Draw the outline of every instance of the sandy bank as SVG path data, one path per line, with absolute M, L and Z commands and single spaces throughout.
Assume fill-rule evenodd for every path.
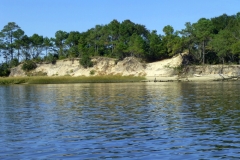
M 187 68 L 183 68 L 182 65 L 185 56 L 178 55 L 174 56 L 174 57 L 151 63 L 145 63 L 134 57 L 127 57 L 123 60 L 119 61 L 115 59 L 111 58 L 101 57 L 96 57 L 92 59 L 94 66 L 89 68 L 85 68 L 79 64 L 79 59 L 71 60 L 59 60 L 54 64 L 37 64 L 37 68 L 27 73 L 21 69 L 21 64 L 17 67 L 11 69 L 10 77 L 38 76 L 43 76 L 43 75 L 51 77 L 66 76 L 76 77 L 85 76 L 87 77 L 92 76 L 109 76 L 113 75 L 122 76 L 127 76 L 146 77 L 147 81 L 152 81 L 156 78 L 157 81 L 172 81 L 176 80 L 187 81 L 209 81 L 225 79 L 229 79 L 234 76 L 240 76 L 240 65 L 188 65 Z M 219 76 L 221 72 L 223 76 Z M 185 55 L 186 53 L 181 54 Z
M 201 81 L 213 81 L 230 80 L 240 80 L 238 77 L 238 79 L 235 77 L 230 76 L 226 75 L 214 74 L 211 74 L 207 75 L 198 75 L 186 77 L 180 78 L 176 75 L 177 76 L 168 76 L 164 77 L 156 76 L 146 76 L 146 81 L 153 82 L 156 80 L 157 82 L 172 81 L 179 81 L 177 80 L 184 81 L 191 81 L 195 82 L 196 80 L 196 82 Z

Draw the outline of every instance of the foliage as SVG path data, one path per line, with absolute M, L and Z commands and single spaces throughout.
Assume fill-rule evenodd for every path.
M 72 77 L 68 76 L 54 77 L 41 76 L 37 76 L 35 77 L 14 77 L 0 78 L 0 83 L 1 85 L 16 84 L 20 84 L 24 83 L 31 84 L 54 84 L 73 83 L 115 83 L 134 82 L 139 82 L 146 79 L 143 77 L 125 76 L 99 76 L 87 77 L 83 76 L 79 77 Z
M 68 33 L 64 31 L 59 30 L 59 32 L 58 30 L 55 34 L 55 38 L 53 38 L 53 40 L 55 44 L 56 50 L 54 50 L 58 53 L 59 57 L 64 57 L 66 53 L 66 49 L 65 46 L 66 48 L 65 42 L 68 36 Z
M 91 70 L 90 73 L 90 75 L 94 75 L 95 74 L 95 70 Z
M 49 55 L 44 57 L 44 61 L 48 62 L 49 63 L 55 64 L 57 59 L 58 59 L 58 55 L 56 54 L 50 54 L 52 53 L 48 54 Z
M 182 48 L 183 48 L 181 43 L 181 39 L 178 34 L 178 32 L 175 32 L 172 26 L 168 25 L 163 28 L 163 33 L 164 31 L 165 35 L 163 38 L 163 41 L 166 47 L 168 55 L 170 56 L 174 56 L 175 54 L 180 53 L 182 52 Z
M 37 35 L 39 34 L 33 34 L 30 38 L 30 46 L 32 49 L 30 51 L 31 56 L 34 60 L 35 59 L 41 55 L 43 51 L 44 47 L 43 46 L 44 40 L 43 36 Z
M 10 73 L 9 67 L 7 63 L 2 63 L 0 66 L 0 74 L 1 78 L 3 75 L 5 77 L 9 75 Z
M 22 68 L 24 71 L 29 71 L 35 69 L 37 66 L 35 62 L 31 60 L 27 60 L 23 63 Z
M 93 64 L 90 57 L 88 56 L 90 55 L 85 55 L 87 54 L 83 55 L 81 59 L 79 61 L 81 65 L 85 68 L 92 67 L 93 65 Z
M 44 60 L 39 56 L 32 59 L 35 63 L 40 63 Z
M 1 36 L 3 39 L 3 43 L 5 47 L 4 46 L 6 54 L 5 55 L 5 59 L 9 59 L 8 58 L 9 55 L 11 60 L 12 60 L 14 56 L 13 53 L 14 55 L 14 44 L 15 36 L 13 35 L 17 35 L 15 33 L 19 31 L 17 30 L 21 28 L 14 22 L 10 22 L 6 25 L 5 25 L 1 32 Z
M 9 65 L 12 69 L 12 67 L 15 67 L 19 65 L 19 62 L 17 58 L 12 59 L 9 63 Z
M 35 33 L 30 36 L 25 35 L 25 32 L 14 22 L 10 22 L 4 26 L 0 33 L 0 55 L 10 67 L 12 66 L 11 61 L 16 58 L 18 62 L 35 59 L 38 57 L 47 57 L 43 59 L 48 62 L 54 62 L 58 59 L 73 58 L 81 58 L 81 62 L 84 67 L 92 66 L 90 57 L 95 56 L 104 56 L 119 59 L 124 59 L 125 57 L 132 56 L 138 57 L 145 61 L 151 62 L 160 60 L 174 56 L 185 51 L 194 57 L 194 61 L 198 64 L 211 63 L 221 63 L 225 61 L 237 62 L 239 60 L 240 50 L 240 12 L 234 15 L 229 15 L 225 14 L 209 19 L 205 18 L 201 18 L 195 23 L 185 22 L 185 28 L 179 31 L 175 30 L 171 25 L 166 25 L 163 29 L 163 35 L 158 34 L 156 30 L 150 31 L 143 25 L 135 23 L 128 19 L 121 22 L 114 19 L 109 24 L 101 25 L 96 24 L 93 28 L 91 28 L 84 32 L 74 31 L 67 32 L 61 30 L 57 30 L 54 37 L 44 37 Z
M 148 40 L 147 45 L 148 51 L 145 56 L 147 61 L 154 61 L 158 59 L 163 59 L 167 57 L 168 57 L 167 51 L 167 47 L 165 46 L 164 41 L 163 41 L 161 36 L 157 34 L 157 32 L 158 31 L 154 30 L 150 33 L 149 33 L 148 37 L 149 41 Z
M 196 37 L 196 46 L 198 50 L 199 55 L 199 59 L 204 65 L 205 61 L 205 56 L 207 48 L 207 46 L 213 35 L 214 26 L 213 25 L 211 20 L 204 18 L 202 18 L 198 20 L 198 22 L 193 24 L 194 30 L 194 34 Z

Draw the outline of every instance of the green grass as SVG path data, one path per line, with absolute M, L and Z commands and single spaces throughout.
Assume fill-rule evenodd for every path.
M 44 76 L 40 77 L 41 76 L 36 77 L 34 76 L 32 77 L 14 77 L 0 78 L 0 85 L 17 84 L 57 84 L 76 83 L 115 83 L 134 82 L 141 82 L 139 81 L 146 79 L 143 77 L 123 76 L 97 76 L 83 77 L 85 76 L 77 77 L 64 76 L 54 77 L 48 77 Z
M 0 85 L 16 84 L 20 84 L 27 83 L 29 79 L 28 77 L 16 77 L 18 78 L 14 77 L 12 77 L 2 78 L 1 76 L 0 81 Z

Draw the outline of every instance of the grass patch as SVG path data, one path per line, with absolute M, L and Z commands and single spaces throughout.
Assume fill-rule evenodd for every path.
M 28 82 L 29 81 L 29 77 L 16 77 L 18 78 L 14 77 L 7 77 L 5 78 L 0 78 L 0 85 L 16 84 L 23 84 Z
M 58 84 L 77 83 L 116 83 L 135 82 L 140 82 L 141 80 L 145 80 L 145 78 L 143 77 L 125 76 L 99 76 L 83 77 L 85 76 L 77 77 L 64 76 L 54 77 L 48 77 L 44 76 L 40 77 L 14 77 L 0 78 L 0 85 L 17 84 Z
M 95 73 L 95 70 L 91 70 L 89 74 L 92 75 L 96 74 Z

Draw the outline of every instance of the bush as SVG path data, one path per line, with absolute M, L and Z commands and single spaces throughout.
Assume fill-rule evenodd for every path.
M 22 68 L 24 71 L 29 71 L 35 69 L 37 67 L 36 63 L 31 60 L 28 60 L 24 62 Z
M 81 65 L 85 68 L 92 67 L 93 65 L 93 64 L 90 57 L 87 55 L 83 55 L 81 59 L 79 61 Z
M 67 56 L 65 55 L 59 55 L 59 60 L 62 60 L 67 58 Z
M 9 64 L 9 66 L 12 67 L 10 68 L 15 67 L 19 65 L 19 62 L 17 58 L 15 58 L 11 60 Z
M 91 70 L 89 74 L 92 75 L 96 74 L 95 73 L 95 70 Z
M 42 62 L 42 58 L 40 57 L 36 57 L 32 60 L 36 63 L 41 63 Z
M 51 62 L 49 63 L 55 64 L 57 59 L 58 59 L 58 55 L 57 54 L 53 54 L 49 53 L 49 55 L 44 57 L 44 60 L 47 62 Z
M 10 72 L 9 68 L 7 63 L 3 63 L 1 64 L 0 65 L 0 76 L 9 76 Z

